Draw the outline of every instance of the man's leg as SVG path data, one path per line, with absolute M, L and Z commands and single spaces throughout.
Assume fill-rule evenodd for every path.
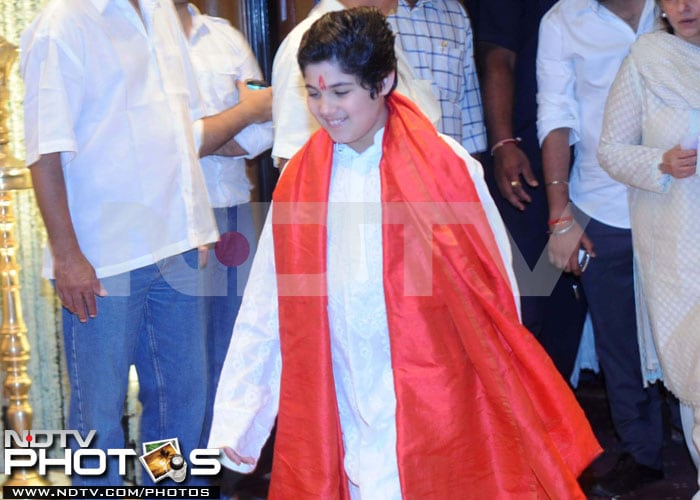
M 585 231 L 594 244 L 596 257 L 592 259 L 582 278 L 594 327 L 597 354 L 604 378 L 612 420 L 624 452 L 610 471 L 598 479 L 591 489 L 592 494 L 600 496 L 618 496 L 634 490 L 644 483 L 663 478 L 661 455 L 663 440 L 663 425 L 661 407 L 661 396 L 656 385 L 644 389 L 636 325 L 634 288 L 632 243 L 630 230 L 611 227 L 591 219 Z
M 592 219 L 585 230 L 595 246 L 596 257 L 592 259 L 582 278 L 594 327 L 597 352 L 604 377 L 613 422 L 624 450 L 632 455 L 637 462 L 655 469 L 661 469 L 661 450 L 663 442 L 663 432 L 660 396 L 656 387 L 644 389 L 641 370 L 635 311 L 631 231 L 610 227 Z
M 197 264 L 197 249 L 160 261 L 152 283 L 148 291 L 143 328 L 139 337 L 135 356 L 142 404 L 141 441 L 146 442 L 177 438 L 183 458 L 189 462 L 189 452 L 199 447 L 207 392 L 207 379 L 203 305 L 202 273 Z M 150 483 L 150 478 L 144 476 L 144 483 Z
M 143 295 L 137 290 L 130 290 L 130 273 L 126 273 L 101 280 L 109 295 L 105 297 L 97 297 L 98 316 L 80 324 L 76 316 L 63 309 L 63 323 L 66 359 L 70 383 L 69 429 L 78 430 L 84 438 L 91 429 L 97 432 L 91 447 L 106 450 L 110 448 L 125 448 L 125 438 L 122 426 L 122 419 L 128 382 L 128 375 L 141 318 L 140 312 Z M 71 481 L 75 485 L 121 485 L 123 479 L 119 474 L 117 461 L 111 458 L 107 463 L 107 473 L 103 476 L 87 476 L 74 474 Z M 95 468 L 98 464 L 92 460 L 85 460 L 80 463 L 87 468 Z

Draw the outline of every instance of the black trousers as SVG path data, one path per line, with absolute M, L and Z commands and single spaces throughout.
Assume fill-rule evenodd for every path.
M 663 438 L 662 400 L 657 385 L 644 389 L 643 384 L 636 324 L 631 230 L 606 225 L 591 218 L 584 230 L 594 244 L 596 257 L 592 259 L 582 278 L 595 333 L 596 350 L 603 375 L 613 423 L 624 451 L 629 452 L 639 463 L 660 469 Z

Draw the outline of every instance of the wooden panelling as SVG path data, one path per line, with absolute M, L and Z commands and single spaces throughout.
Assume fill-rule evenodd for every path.
M 274 4 L 277 9 L 275 14 L 278 25 L 278 35 L 280 42 L 298 22 L 304 19 L 315 3 L 313 0 L 274 0 Z
M 198 7 L 200 11 L 211 15 L 228 19 L 232 25 L 240 29 L 242 25 L 242 10 L 245 6 L 245 3 L 238 0 L 189 0 Z M 268 0 L 259 0 L 264 3 Z
M 315 3 L 315 0 L 253 0 L 259 9 L 266 9 L 270 15 L 273 26 L 273 30 L 271 43 L 275 49 L 279 43 L 297 23 L 304 19 Z M 241 0 L 191 0 L 202 12 L 227 19 L 240 30 L 245 32 L 245 19 L 248 2 Z

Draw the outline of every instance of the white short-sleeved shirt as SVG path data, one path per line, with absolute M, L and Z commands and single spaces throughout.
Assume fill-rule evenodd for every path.
M 60 152 L 72 220 L 81 249 L 95 269 L 99 278 L 132 270 L 215 240 L 217 232 L 194 142 L 191 123 L 202 114 L 196 85 L 179 22 L 171 2 L 164 0 L 142 0 L 143 21 L 128 0 L 53 0 L 23 34 L 21 40 L 21 70 L 25 85 L 25 133 L 28 165 L 35 163 L 40 155 Z M 48 250 L 43 273 L 50 278 L 54 270 Z
M 273 99 L 273 117 L 274 139 L 272 154 L 275 158 L 290 159 L 306 142 L 320 126 L 307 107 L 307 93 L 303 77 L 297 61 L 297 53 L 303 36 L 313 23 L 326 13 L 345 9 L 344 5 L 337 0 L 321 0 L 311 11 L 308 16 L 295 27 L 282 42 L 274 58 L 272 71 Z M 410 98 L 434 124 L 438 124 L 441 114 L 440 105 L 431 88 L 431 81 L 418 78 L 410 65 L 397 39 L 395 46 L 398 80 L 396 91 Z
M 188 41 L 193 66 L 204 105 L 206 115 L 213 115 L 231 107 L 238 103 L 238 93 L 235 80 L 262 79 L 262 74 L 254 55 L 245 37 L 237 30 L 232 27 L 227 20 L 200 14 L 196 7 L 188 5 L 192 19 L 192 30 Z M 272 146 L 272 122 L 250 124 L 235 136 L 236 142 L 249 153 L 244 157 L 231 157 L 210 155 L 200 159 L 212 207 L 226 207 L 238 205 L 249 201 L 252 184 L 248 178 L 246 171 L 245 158 L 254 158 Z
M 570 128 L 570 144 L 575 145 L 575 157 L 571 172 L 569 190 L 571 200 L 588 215 L 608 225 L 623 228 L 630 228 L 626 186 L 612 179 L 600 166 L 596 157 L 602 126 L 605 103 L 611 86 L 622 61 L 638 36 L 651 31 L 655 25 L 655 5 L 653 0 L 646 0 L 636 32 L 625 22 L 596 0 L 560 0 L 543 18 L 540 25 L 537 61 L 538 105 L 537 120 L 538 136 L 541 144 L 549 133 L 558 128 Z

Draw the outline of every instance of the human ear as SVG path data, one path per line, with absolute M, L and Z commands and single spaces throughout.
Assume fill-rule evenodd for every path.
M 392 90 L 394 85 L 394 81 L 396 77 L 396 73 L 393 69 L 382 81 L 381 89 L 379 93 L 383 96 L 387 96 Z

